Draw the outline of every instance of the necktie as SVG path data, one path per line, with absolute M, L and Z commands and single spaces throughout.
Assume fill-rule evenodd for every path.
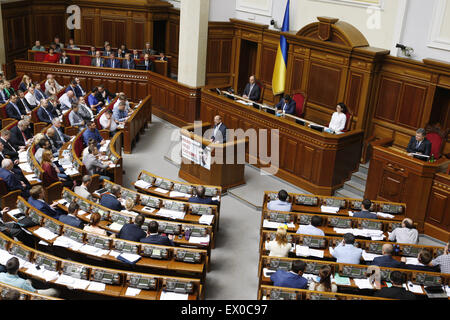
M 36 92 L 35 90 L 37 100 L 39 101 L 43 98 L 41 94 L 37 89 Z
M 250 97 L 252 90 L 254 86 L 254 85 L 253 83 L 250 87 L 249 94 L 248 92 L 248 97 Z
M 22 136 L 24 140 L 25 145 L 27 140 L 27 139 L 23 131 L 21 131 Z
M 45 112 L 46 112 L 50 119 L 51 120 L 53 120 L 53 116 L 50 114 L 46 108 L 44 108 Z
M 285 102 L 283 109 L 284 113 L 285 112 L 287 105 Z
M 16 149 L 9 143 L 9 139 L 8 141 L 6 141 L 10 148 L 15 152 L 16 152 Z
M 31 111 L 27 106 L 26 101 L 25 103 L 24 99 L 21 98 L 22 103 L 24 107 L 25 108 L 27 113 L 29 113 Z

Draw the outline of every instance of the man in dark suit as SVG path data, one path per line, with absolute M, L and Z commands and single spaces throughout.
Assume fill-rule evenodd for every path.
M 11 140 L 11 131 L 6 129 L 1 131 L 1 136 L 0 141 L 3 145 L 2 153 L 8 158 L 14 161 L 18 159 L 18 156 L 19 148 L 15 147 Z
M 79 205 L 75 202 L 74 201 L 69 204 L 67 215 L 65 211 L 61 211 L 64 213 L 59 216 L 58 220 L 63 223 L 72 226 L 76 228 L 82 229 L 84 228 L 84 224 L 79 218 L 78 220 L 77 214 L 79 209 Z
M 143 54 L 156 55 L 157 53 L 157 51 L 151 48 L 151 45 L 148 41 L 145 45 L 145 47 L 142 52 Z
M 393 285 L 390 287 L 384 287 L 377 291 L 374 295 L 376 297 L 405 300 L 416 300 L 416 296 L 412 292 L 408 291 L 402 286 L 405 281 L 405 275 L 399 271 L 392 271 L 390 274 L 390 281 Z
M 31 134 L 27 131 L 27 123 L 25 120 L 21 120 L 17 125 L 18 126 L 13 127 L 10 132 L 10 141 L 16 150 L 23 149 L 24 149 L 32 143 L 33 134 L 29 135 Z
M 114 53 L 112 53 L 109 55 L 109 59 L 106 62 L 106 67 L 111 68 L 121 68 L 121 64 L 120 60 L 115 57 Z
M 17 93 L 18 94 L 17 105 L 21 111 L 22 114 L 27 114 L 31 113 L 31 112 L 35 106 L 31 106 L 27 100 L 25 99 L 25 95 L 23 91 L 22 90 L 18 90 Z
M 98 88 L 97 92 L 95 95 L 96 100 L 103 103 L 103 106 L 106 106 L 108 103 L 108 98 L 111 102 L 115 97 L 115 95 L 108 91 L 109 90 L 103 87 L 105 86 L 101 85 L 100 85 L 96 88 Z
M 120 58 L 124 58 L 125 56 L 125 52 L 123 52 L 123 50 L 119 48 L 116 53 L 116 55 L 115 53 L 116 57 Z
M 168 59 L 163 52 L 160 52 L 159 56 L 157 58 L 158 61 L 168 61 Z
M 135 63 L 131 58 L 130 54 L 128 52 L 126 55 L 125 53 L 125 58 L 122 62 L 122 68 L 127 69 L 135 69 Z
M 104 57 L 103 59 L 101 56 L 101 55 L 100 51 L 96 51 L 95 55 L 96 56 L 92 58 L 91 62 L 91 66 L 100 67 L 104 67 L 105 65 Z
M 4 159 L 1 164 L 0 173 L 0 177 L 5 183 L 7 187 L 8 191 L 12 191 L 19 190 L 21 191 L 21 196 L 25 198 L 28 198 L 29 194 L 28 187 L 25 183 L 16 177 L 15 173 L 12 170 L 14 166 L 13 160 L 9 159 Z
M 203 186 L 197 186 L 196 189 L 196 196 L 192 196 L 188 201 L 188 202 L 193 203 L 205 204 L 210 205 L 218 205 L 219 203 L 218 201 L 214 200 L 213 201 L 211 197 L 205 197 L 205 187 Z
M 25 114 L 24 112 L 23 114 L 17 104 L 17 97 L 18 96 L 14 95 L 12 97 L 11 95 L 10 101 L 7 105 L 6 107 L 6 111 L 8 118 L 12 118 L 18 120 L 22 120 Z
M 14 158 L 7 156 L 4 152 L 4 144 L 3 139 L 0 139 L 0 164 L 5 159 L 10 159 L 13 161 L 14 165 L 12 169 L 11 170 L 15 175 L 18 180 L 22 181 L 25 185 L 30 186 L 30 184 L 26 178 L 25 177 L 21 169 L 18 165 L 19 161 L 18 160 L 18 155 L 16 152 L 16 157 Z
M 139 60 L 140 58 L 140 56 L 137 49 L 134 49 L 132 54 L 131 59 L 135 60 Z
M 68 57 L 66 52 L 67 51 L 63 50 L 60 58 L 59 59 L 59 63 L 62 64 L 72 64 L 72 61 L 71 61 L 70 57 Z
M 56 202 L 51 205 L 48 205 L 44 200 L 45 196 L 44 189 L 41 185 L 38 185 L 31 188 L 30 192 L 30 196 L 28 199 L 28 203 L 36 209 L 47 215 L 56 219 L 58 219 L 61 214 L 63 214 L 62 210 L 59 209 Z
M 226 143 L 227 141 L 227 128 L 222 122 L 221 116 L 217 115 L 214 118 L 214 127 L 212 137 L 211 136 L 211 141 L 217 143 Z
M 137 242 L 141 241 L 139 240 L 146 237 L 146 233 L 145 232 L 142 228 L 142 226 L 145 220 L 145 217 L 141 214 L 135 218 L 135 219 L 134 223 L 126 224 L 122 227 L 117 237 L 117 238 L 136 242 Z
M 306 267 L 306 263 L 301 260 L 295 260 L 292 265 L 292 271 L 278 270 L 270 276 L 274 286 L 281 287 L 293 288 L 302 289 L 307 289 L 308 285 L 308 280 L 302 276 L 304 271 Z
M 62 129 L 61 122 L 59 118 L 56 118 L 52 120 L 52 127 L 55 131 L 55 135 L 53 137 L 54 142 L 58 150 L 59 149 L 65 144 L 64 143 L 70 140 L 72 138 L 64 133 Z
M 431 142 L 425 138 L 426 134 L 426 132 L 423 128 L 419 128 L 416 132 L 416 135 L 412 137 L 411 138 L 406 150 L 407 151 L 409 156 L 412 156 L 413 153 L 418 153 L 429 156 L 431 152 Z
M 111 47 L 112 46 L 108 45 L 105 47 L 105 51 L 104 49 L 102 56 L 107 57 L 109 57 L 112 53 L 114 56 L 114 52 L 111 49 Z
M 154 64 L 152 60 L 151 60 L 149 55 L 147 54 L 144 55 L 144 60 L 139 63 L 139 69 L 145 70 L 148 71 L 154 71 Z
M 96 52 L 96 48 L 94 47 L 90 47 L 90 50 L 88 50 L 87 55 L 93 57 L 95 56 Z
M 148 236 L 144 238 L 140 239 L 140 242 L 144 243 L 161 245 L 170 246 L 174 246 L 174 244 L 172 240 L 173 239 L 173 235 L 166 236 L 160 235 L 158 233 L 158 223 L 154 220 L 149 223 L 148 230 Z
M 120 211 L 124 209 L 124 208 L 118 199 L 119 199 L 121 195 L 121 191 L 120 186 L 114 185 L 111 190 L 111 193 L 107 193 L 103 194 L 100 200 L 100 205 L 116 211 Z
M 55 109 L 52 105 L 50 105 L 48 101 L 43 99 L 40 104 L 42 104 L 41 105 L 37 112 L 37 115 L 40 122 L 44 122 L 50 124 L 51 124 L 53 119 L 57 117 L 58 117 L 58 115 Z
M 362 202 L 362 210 L 359 212 L 355 212 L 353 215 L 353 217 L 360 218 L 373 219 L 377 219 L 377 215 L 376 214 L 369 211 L 371 206 L 372 206 L 372 202 L 368 199 L 364 199 Z
M 394 249 L 392 244 L 385 243 L 387 244 L 383 244 L 382 249 L 382 254 L 384 254 L 380 257 L 375 257 L 371 264 L 371 265 L 375 265 L 380 267 L 399 268 L 404 268 L 405 264 L 399 261 L 395 260 L 392 256 Z
M 281 114 L 281 113 L 290 114 L 294 115 L 295 113 L 296 108 L 296 104 L 294 100 L 288 95 L 286 94 L 275 107 L 279 110 L 278 113 Z
M 243 97 L 256 102 L 260 100 L 260 95 L 261 93 L 259 85 L 256 82 L 255 76 L 251 75 L 249 79 L 249 83 L 246 86 L 244 90 Z

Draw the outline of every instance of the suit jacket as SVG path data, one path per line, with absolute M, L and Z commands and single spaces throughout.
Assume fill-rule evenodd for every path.
M 60 213 L 55 210 L 48 205 L 45 201 L 37 200 L 36 200 L 31 197 L 28 198 L 28 203 L 38 210 L 47 215 L 54 218 L 58 219 Z
M 62 64 L 72 64 L 72 62 L 70 58 L 71 57 L 66 56 L 66 57 L 61 56 L 59 60 L 59 63 Z
M 91 66 L 97 66 L 96 61 L 97 63 L 97 58 L 95 57 L 93 57 L 91 61 Z M 105 66 L 105 62 L 104 58 L 100 58 L 100 67 L 104 67 Z
M 293 272 L 281 270 L 277 270 L 275 273 L 270 276 L 274 286 L 293 288 L 303 289 L 307 289 L 308 285 L 308 280 L 303 277 L 293 273 Z
M 22 113 L 20 110 L 19 106 L 16 104 L 18 110 L 19 108 L 19 114 L 16 109 L 12 104 L 13 103 L 8 103 L 6 107 L 6 111 L 8 118 L 12 118 L 20 121 L 22 119 L 22 115 L 25 115 L 25 113 Z
M 127 60 L 123 60 L 122 63 L 122 68 L 127 69 L 135 69 L 135 64 L 134 60 L 130 59 L 129 62 Z
M 377 215 L 368 211 L 363 210 L 359 212 L 354 212 L 353 217 L 361 218 L 372 219 L 377 219 Z
M 84 164 L 89 175 L 95 174 L 100 172 L 108 167 L 108 165 L 104 164 L 93 155 L 88 153 L 83 158 L 83 164 Z M 122 210 L 123 209 L 119 209 L 118 211 Z
M 394 299 L 407 300 L 416 300 L 416 296 L 412 292 L 408 291 L 405 288 L 395 287 L 394 286 L 389 288 L 388 287 L 384 287 L 382 288 L 374 294 L 375 297 L 390 298 Z
M 11 133 L 10 139 L 7 141 L 2 138 L 0 138 L 0 140 L 4 146 L 3 153 L 5 156 L 13 161 L 16 161 L 14 160 L 18 159 L 18 149 L 12 141 L 12 135 Z
M 167 236 L 163 236 L 158 234 L 159 235 L 150 235 L 144 238 L 141 238 L 140 241 L 141 242 L 143 243 L 154 244 L 169 246 L 174 246 L 174 245 L 173 241 L 168 238 Z
M 106 194 L 103 194 L 100 201 L 100 205 L 116 211 L 120 211 L 124 209 L 122 205 L 116 197 L 109 193 L 104 193 Z
M 116 96 L 111 93 L 105 88 L 104 87 L 105 97 L 99 92 L 96 93 L 95 97 L 99 102 L 102 101 L 106 106 L 106 100 L 109 96 L 110 100 L 111 100 L 115 98 L 115 97 Z
M 158 52 L 156 50 L 152 49 L 143 49 L 142 54 L 145 55 L 145 54 L 154 55 L 158 54 Z
M 133 223 L 131 224 L 125 224 L 120 231 L 117 237 L 120 239 L 128 240 L 130 241 L 139 242 L 140 239 L 145 238 L 146 234 L 142 229 L 142 228 L 137 225 Z
M 406 265 L 402 262 L 395 260 L 392 256 L 388 255 L 382 255 L 384 256 L 374 258 L 374 259 L 371 264 L 371 265 L 375 265 L 380 267 L 399 268 L 404 268 L 405 266 Z
M 58 220 L 63 223 L 74 227 L 77 228 L 82 229 L 84 228 L 84 224 L 82 221 L 75 217 L 69 215 L 63 214 L 61 215 L 60 215 Z
M 19 190 L 23 190 L 24 189 L 22 185 L 13 172 L 7 170 L 3 168 L 0 168 L 0 178 L 4 180 L 9 191 Z
M 20 127 L 15 126 L 15 127 L 11 129 L 10 133 L 10 143 L 15 147 L 13 148 L 17 149 L 21 146 L 25 146 L 26 145 L 26 141 L 24 139 L 23 134 L 25 135 L 25 139 L 27 139 L 27 140 L 33 137 L 32 134 L 30 137 L 28 132 L 25 130 L 22 135 L 22 131 L 18 128 Z
M 440 272 L 440 267 L 438 266 L 429 266 L 423 265 L 405 264 L 403 268 L 411 270 L 425 271 L 432 272 Z
M 225 143 L 227 140 L 227 136 L 226 131 L 227 133 L 227 128 L 222 122 L 219 128 L 220 133 L 221 131 L 222 141 L 219 141 L 220 139 L 220 137 L 215 137 L 213 132 L 212 140 L 213 138 L 213 141 L 217 141 L 216 140 L 220 143 Z M 218 136 L 220 135 L 218 134 L 217 134 Z
M 293 98 L 287 106 L 285 112 L 287 114 L 295 114 L 296 108 L 296 104 Z M 285 102 L 285 101 L 283 97 L 280 102 L 276 105 L 276 108 L 280 110 L 284 110 L 283 109 Z
M 23 98 L 23 102 L 20 98 L 18 98 L 17 103 L 17 105 L 22 113 L 23 114 L 27 114 L 25 106 L 31 111 L 36 106 L 31 106 L 25 98 Z
M 106 62 L 106 67 L 113 68 L 122 68 L 121 63 L 119 59 L 108 59 Z
M 193 196 L 188 201 L 188 202 L 193 203 L 201 204 L 214 205 L 218 205 L 219 203 L 218 201 L 214 200 L 213 201 L 211 197 L 207 197 L 201 198 Z
M 419 152 L 425 155 L 428 155 L 428 157 L 431 153 L 431 142 L 425 138 L 424 139 L 418 147 L 415 145 L 417 144 L 415 136 L 414 136 L 412 137 L 411 137 L 410 141 L 407 147 L 407 152 L 410 153 L 415 153 Z
M 0 90 L 0 103 L 3 104 L 5 103 L 8 98 L 7 96 L 3 90 Z
M 250 86 L 251 87 L 250 83 L 248 83 L 245 88 L 244 91 L 244 95 L 246 95 L 250 98 L 249 99 L 256 102 L 260 100 L 260 96 L 261 92 L 259 85 L 255 83 L 253 87 L 251 93 L 250 90 Z M 250 95 L 249 96 L 249 91 L 250 93 Z
M 15 92 L 14 88 L 10 87 L 9 89 L 5 88 L 3 91 L 7 98 L 10 98 L 10 96 L 15 94 Z
M 147 60 L 149 61 L 148 66 L 145 66 L 145 60 L 144 60 L 139 63 L 139 66 L 147 71 L 154 71 L 154 64 L 152 60 Z
M 63 144 L 71 139 L 71 137 L 65 134 L 61 128 L 59 129 L 54 126 L 51 127 L 56 131 L 54 136 L 52 138 L 57 148 L 57 149 L 61 148 Z M 60 134 L 57 133 L 59 132 Z M 61 138 L 62 135 L 62 140 Z M 61 133 L 61 137 L 60 135 Z
M 39 121 L 49 123 L 47 124 L 51 124 L 53 119 L 54 118 L 58 116 L 54 107 L 47 108 L 46 110 L 42 110 L 45 108 L 41 106 L 38 110 L 37 113 L 37 114 Z M 49 115 L 49 114 L 54 117 L 50 119 Z

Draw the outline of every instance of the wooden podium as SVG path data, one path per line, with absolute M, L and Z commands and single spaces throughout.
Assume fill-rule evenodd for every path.
M 182 147 L 181 164 L 179 172 L 179 177 L 191 183 L 209 185 L 221 186 L 223 192 L 229 188 L 244 184 L 245 155 L 243 163 L 238 163 L 239 158 L 238 153 L 239 150 L 244 150 L 244 156 L 247 142 L 247 139 L 235 140 L 223 144 L 219 143 L 214 143 L 209 140 L 202 138 L 205 131 L 211 127 L 211 123 L 203 122 L 201 126 L 196 126 L 192 125 L 181 128 Z M 193 161 L 184 156 L 189 152 L 184 149 L 185 144 L 195 144 L 204 150 L 205 160 L 198 156 L 199 161 Z M 211 155 L 209 164 L 208 166 L 207 153 Z M 202 132 L 201 136 L 193 132 Z M 222 158 L 221 162 L 215 161 Z

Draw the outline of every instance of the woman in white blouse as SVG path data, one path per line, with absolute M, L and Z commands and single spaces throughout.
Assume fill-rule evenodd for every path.
M 267 243 L 266 244 L 266 250 L 270 250 L 269 256 L 288 257 L 289 252 L 291 248 L 291 244 L 289 243 L 288 242 L 287 237 L 287 233 L 286 228 L 280 226 L 277 230 L 275 239 Z
M 338 103 L 337 107 L 336 108 L 336 112 L 333 113 L 331 120 L 329 124 L 329 129 L 333 130 L 335 132 L 341 132 L 345 129 L 346 121 L 347 120 L 346 115 L 347 109 L 344 103 Z

